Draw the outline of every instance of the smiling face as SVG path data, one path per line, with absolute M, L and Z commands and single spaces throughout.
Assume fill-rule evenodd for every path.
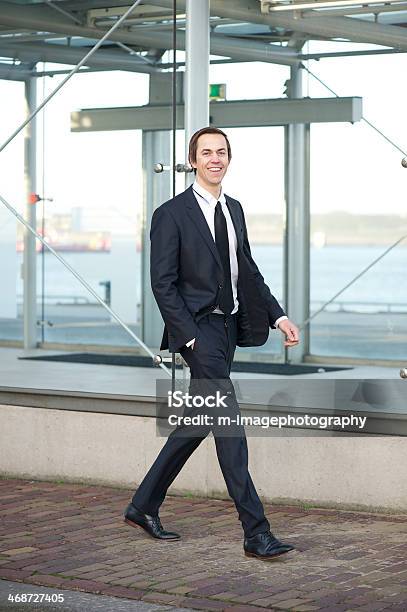
M 224 135 L 207 133 L 200 136 L 197 141 L 196 162 L 191 162 L 193 167 L 197 169 L 196 177 L 199 183 L 210 192 L 217 191 L 219 192 L 221 183 L 229 165 L 227 145 Z

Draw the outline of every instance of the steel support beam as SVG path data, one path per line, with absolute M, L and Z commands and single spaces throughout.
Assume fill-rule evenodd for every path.
M 9 27 L 33 30 L 62 33 L 68 36 L 78 36 L 93 39 L 99 39 L 105 34 L 105 30 L 87 26 L 81 26 L 65 19 L 53 10 L 41 5 L 25 6 L 23 12 L 19 6 L 0 1 L 0 24 Z M 211 53 L 244 61 L 260 61 L 290 65 L 297 62 L 297 54 L 295 50 L 255 41 L 246 41 L 219 34 L 212 34 L 210 43 Z M 115 31 L 108 39 L 112 41 L 117 41 L 146 48 L 172 48 L 172 32 L 134 32 L 122 29 Z M 177 49 L 184 50 L 186 43 L 184 31 L 178 31 L 177 36 Z M 172 0 L 167 6 L 172 8 Z
M 285 129 L 285 152 L 286 216 L 285 247 L 284 251 L 285 261 L 284 273 L 285 279 L 284 285 L 286 310 L 290 318 L 299 325 L 309 318 L 310 298 L 310 209 L 309 200 L 310 178 L 310 143 L 309 139 L 310 129 L 309 124 L 297 124 L 288 125 Z M 286 350 L 286 358 L 295 363 L 302 363 L 305 355 L 309 353 L 309 328 L 307 325 L 301 332 L 301 341 L 299 345 Z M 290 98 L 298 99 L 302 97 L 302 68 L 292 67 L 288 91 Z
M 36 322 L 37 318 L 36 273 L 36 238 L 24 227 L 23 280 L 23 314 L 24 348 L 28 349 L 37 347 L 37 333 Z M 33 229 L 36 229 L 36 204 L 30 204 L 29 195 L 36 192 L 36 117 L 25 127 L 24 136 L 24 174 L 26 199 L 25 212 L 25 219 Z M 31 77 L 25 80 L 25 93 L 26 113 L 28 117 L 36 109 L 36 77 Z
M 279 27 L 290 31 L 301 32 L 312 35 L 335 38 L 343 38 L 353 41 L 380 45 L 402 49 L 407 49 L 407 32 L 405 28 L 399 26 L 383 25 L 355 18 L 345 17 L 334 17 L 310 16 L 305 18 L 274 13 L 262 14 L 259 0 L 235 0 L 228 2 L 221 0 L 211 0 L 211 15 L 235 19 L 244 22 L 268 24 L 273 27 Z M 151 0 L 151 4 L 167 8 L 172 4 L 172 0 Z M 186 0 L 177 0 L 177 5 L 182 10 L 185 6 Z
M 281 99 L 251 100 L 223 102 L 214 102 L 209 104 L 210 123 L 223 128 L 242 127 L 280 126 L 295 123 L 342 122 L 352 122 L 360 121 L 362 117 L 362 99 L 358 97 L 348 98 L 294 99 Z M 149 105 L 137 107 L 123 108 L 85 109 L 71 113 L 71 130 L 75 132 L 92 131 L 142 129 L 149 130 L 165 130 L 171 128 L 171 105 Z M 184 129 L 184 105 L 177 104 L 177 129 Z
M 88 49 L 81 47 L 70 47 L 61 45 L 42 43 L 7 43 L 0 40 L 0 56 L 12 58 L 27 62 L 38 62 L 42 61 L 49 62 L 75 65 L 83 58 Z M 138 60 L 122 51 L 112 51 L 100 50 L 91 56 L 85 65 L 91 67 L 99 67 L 108 70 L 123 70 L 146 73 L 151 73 L 159 70 L 153 66 L 150 66 L 141 59 Z
M 282 27 L 286 29 L 304 33 L 311 35 L 320 36 L 331 38 L 344 38 L 353 42 L 373 44 L 388 47 L 392 47 L 399 50 L 407 50 L 407 33 L 406 28 L 392 25 L 384 25 L 360 19 L 348 17 L 324 17 L 320 16 L 301 18 L 298 19 L 288 15 L 280 15 L 276 16 L 273 14 L 267 17 L 267 22 L 276 27 Z
M 4 64 L 0 64 L 0 79 L 6 80 L 23 81 L 30 77 L 30 70 L 28 70 L 24 67 L 17 66 L 3 63 Z
M 186 76 L 184 117 L 185 131 L 185 162 L 188 163 L 188 155 L 189 141 L 192 135 L 198 130 L 209 125 L 209 93 L 210 29 L 209 25 L 210 9 L 210 0 L 187 0 L 186 11 L 187 22 L 186 27 Z M 186 173 L 185 178 L 186 188 L 192 183 L 195 177 L 193 173 Z
M 114 2 L 111 0 L 64 0 L 64 8 L 71 11 L 84 11 L 103 8 L 119 7 L 123 7 L 128 6 L 130 0 L 114 0 Z M 139 8 L 142 9 L 142 4 Z

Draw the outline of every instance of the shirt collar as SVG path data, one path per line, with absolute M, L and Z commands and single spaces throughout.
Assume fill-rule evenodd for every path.
M 215 207 L 218 201 L 220 201 L 222 205 L 226 203 L 226 201 L 222 186 L 221 185 L 221 190 L 220 195 L 218 200 L 210 193 L 206 190 L 195 180 L 192 186 L 193 190 L 202 198 L 209 204 L 214 207 Z

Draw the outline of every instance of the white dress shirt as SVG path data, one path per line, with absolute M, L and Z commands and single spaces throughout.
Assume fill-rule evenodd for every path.
M 222 211 L 226 219 L 229 246 L 229 250 L 231 277 L 232 290 L 234 303 L 234 307 L 231 314 L 236 313 L 238 309 L 237 288 L 238 272 L 237 249 L 237 239 L 234 227 L 222 188 L 220 195 L 218 200 L 213 195 L 207 191 L 196 181 L 195 181 L 192 187 L 195 196 L 208 224 L 210 231 L 215 242 L 215 227 L 214 223 L 215 209 L 218 201 L 221 203 Z M 222 310 L 216 308 L 213 312 L 219 314 L 223 314 Z
M 233 222 L 231 218 L 222 187 L 219 198 L 217 199 L 209 192 L 206 190 L 195 180 L 192 186 L 193 192 L 208 224 L 212 236 L 215 242 L 215 226 L 214 224 L 215 210 L 218 200 L 221 203 L 223 213 L 226 219 L 229 246 L 230 264 L 232 290 L 234 302 L 234 307 L 231 314 L 236 314 L 239 305 L 237 297 L 238 266 L 237 255 L 237 240 Z M 284 315 L 276 320 L 274 324 L 277 328 L 281 320 L 289 319 Z M 217 307 L 212 313 L 223 314 L 223 312 Z M 186 343 L 186 346 L 190 346 L 194 342 L 195 338 Z

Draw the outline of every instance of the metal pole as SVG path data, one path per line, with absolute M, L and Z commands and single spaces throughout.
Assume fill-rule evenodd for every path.
M 34 236 L 67 268 L 77 279 L 110 314 L 133 339 L 155 360 L 155 355 L 149 348 L 121 319 L 104 301 L 82 277 L 77 273 L 75 269 L 71 267 L 69 263 L 55 251 L 17 211 L 0 195 L 0 200 L 10 211 L 25 227 Z M 163 364 L 159 364 L 166 374 L 171 375 L 168 369 Z
M 24 235 L 23 269 L 23 336 L 25 349 L 37 347 L 37 329 L 36 325 L 37 311 L 36 284 L 36 248 L 35 236 L 25 228 Z M 36 203 L 30 203 L 30 195 L 36 192 L 36 119 L 26 124 L 24 138 L 24 171 L 25 193 L 26 200 L 25 205 L 25 218 L 31 227 L 36 228 Z M 25 79 L 25 93 L 26 113 L 29 118 L 36 106 L 36 76 Z
M 185 95 L 185 159 L 188 160 L 188 149 L 189 141 L 194 132 L 209 125 L 209 80 L 210 40 L 210 0 L 187 0 L 186 5 L 186 72 Z M 185 173 L 186 188 L 194 181 L 194 173 Z
M 172 87 L 172 197 L 174 198 L 176 194 L 176 140 L 177 118 L 177 68 L 176 64 L 177 54 L 176 56 L 177 48 L 177 0 L 173 0 L 173 21 L 172 26 L 173 44 L 173 48 Z M 175 391 L 175 379 L 176 373 L 175 352 L 172 352 L 171 357 L 171 369 L 172 379 L 171 390 L 173 394 Z
M 292 124 L 285 128 L 286 168 L 286 208 L 285 263 L 285 301 L 288 314 L 291 319 L 297 322 L 305 321 L 309 317 L 310 299 L 310 217 L 309 194 L 310 171 L 309 162 L 309 125 L 301 124 Z M 309 328 L 307 325 L 302 331 L 300 345 L 285 350 L 285 361 L 302 362 L 305 354 L 309 353 Z M 291 67 L 289 86 L 287 94 L 291 98 L 302 98 L 302 72 L 298 65 Z
M 133 4 L 118 20 L 72 70 L 38 107 L 27 118 L 11 135 L 0 147 L 0 153 L 4 150 L 7 145 L 13 140 L 38 113 L 54 96 L 66 83 L 87 61 L 109 37 L 126 19 L 141 1 L 142 0 L 136 0 Z
M 161 203 L 167 201 L 171 196 L 171 177 L 169 172 L 164 172 L 157 174 L 152 171 L 154 164 L 158 160 L 170 165 L 170 157 L 171 140 L 169 130 L 163 131 L 149 131 L 143 130 L 142 137 L 142 148 L 144 183 L 144 201 L 141 257 L 142 257 L 141 293 L 142 297 L 142 320 L 143 340 L 148 346 L 160 347 L 162 331 L 162 318 L 151 289 L 150 278 L 150 243 L 149 234 L 152 216 L 156 207 Z M 157 79 L 157 75 L 153 75 L 152 80 Z

